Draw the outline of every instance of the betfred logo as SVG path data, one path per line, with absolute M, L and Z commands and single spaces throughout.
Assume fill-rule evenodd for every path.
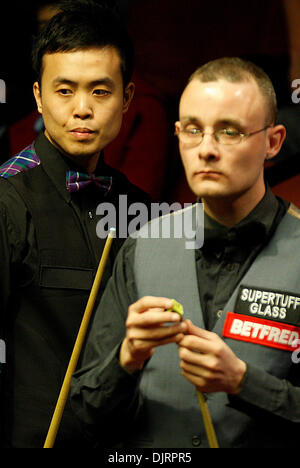
M 223 331 L 223 336 L 234 339 L 289 351 L 293 352 L 297 346 L 300 335 L 300 327 L 253 317 L 245 316 L 245 315 L 228 312 L 226 318 Z

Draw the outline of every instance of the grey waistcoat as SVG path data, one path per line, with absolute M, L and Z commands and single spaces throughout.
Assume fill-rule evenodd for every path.
M 186 380 L 180 373 L 177 345 L 171 344 L 157 348 L 144 369 L 140 387 L 144 402 L 140 417 L 140 425 L 128 444 L 137 447 L 167 447 L 186 448 L 195 446 L 208 447 L 207 440 L 196 395 L 195 387 Z M 204 327 L 203 319 L 198 289 L 194 249 L 186 249 L 185 237 L 177 238 L 171 236 L 169 239 L 161 238 L 150 239 L 138 238 L 136 247 L 135 272 L 139 297 L 149 295 L 173 298 L 182 303 L 186 317 L 199 327 Z M 300 293 L 300 265 L 299 258 L 300 236 L 300 221 L 290 214 L 286 214 L 267 246 L 259 255 L 243 278 L 241 284 L 247 286 Z M 208 395 L 208 402 L 220 447 L 280 446 L 280 429 L 272 424 L 259 424 L 253 415 L 242 412 L 229 405 L 230 401 L 227 394 L 219 392 Z M 291 363 L 291 352 L 227 338 L 223 338 L 240 359 L 282 379 L 289 379 Z M 227 304 L 213 331 L 221 336 L 227 311 L 233 311 L 238 291 L 238 287 Z M 151 222 L 161 226 L 169 221 L 167 216 Z M 195 205 L 191 210 L 195 216 Z M 300 377 L 295 385 L 300 385 Z M 144 229 L 150 229 L 148 224 Z

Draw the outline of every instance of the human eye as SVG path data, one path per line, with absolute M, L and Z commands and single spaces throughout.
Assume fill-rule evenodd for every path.
M 236 137 L 240 136 L 241 133 L 237 130 L 233 128 L 223 128 L 225 129 L 221 129 L 218 133 L 221 135 L 224 135 L 226 137 Z
M 107 96 L 111 94 L 111 92 L 109 90 L 101 88 L 98 88 L 93 90 L 93 94 L 96 96 Z
M 194 125 L 186 125 L 183 130 L 187 135 L 191 136 L 198 135 L 202 133 L 202 130 L 197 127 Z
M 58 94 L 63 96 L 67 96 L 72 94 L 72 90 L 68 88 L 59 88 L 57 91 Z
M 231 144 L 235 144 L 240 142 L 243 135 L 238 129 L 230 127 L 226 127 L 221 129 L 216 132 L 216 136 L 218 140 L 221 144 L 226 144 L 230 145 Z

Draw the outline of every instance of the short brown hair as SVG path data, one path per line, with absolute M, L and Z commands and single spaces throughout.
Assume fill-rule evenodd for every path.
M 266 124 L 276 123 L 277 117 L 277 103 L 276 94 L 272 83 L 268 75 L 258 66 L 253 63 L 237 57 L 225 57 L 211 61 L 198 68 L 189 78 L 188 83 L 195 79 L 198 79 L 203 82 L 216 81 L 223 78 L 227 81 L 234 83 L 244 82 L 252 78 L 256 82 L 261 93 L 266 100 L 268 108 L 268 112 Z

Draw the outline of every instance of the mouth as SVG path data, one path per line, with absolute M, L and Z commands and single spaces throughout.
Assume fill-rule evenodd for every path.
M 206 176 L 218 176 L 222 174 L 220 173 L 222 172 L 213 170 L 207 169 L 206 169 L 199 171 L 195 172 L 196 177 L 197 175 Z
M 92 130 L 88 128 L 80 127 L 78 128 L 73 129 L 69 132 L 76 138 L 85 139 L 91 138 L 90 137 L 95 134 L 95 131 Z

